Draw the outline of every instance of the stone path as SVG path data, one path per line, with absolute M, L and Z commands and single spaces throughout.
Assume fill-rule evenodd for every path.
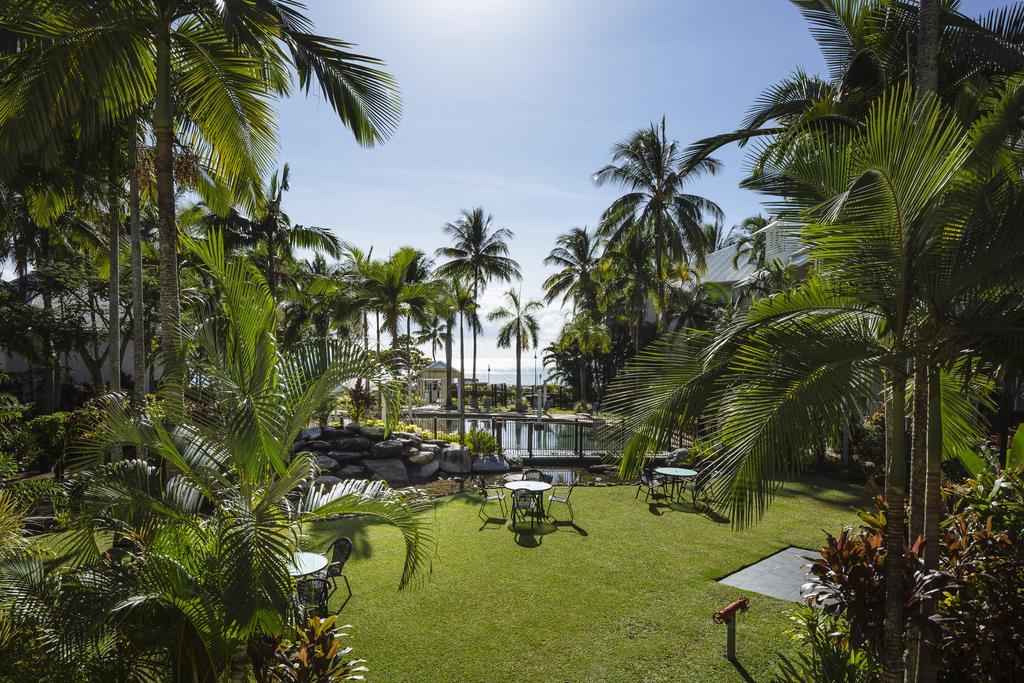
M 816 552 L 802 548 L 790 547 L 721 579 L 720 583 L 784 600 L 801 602 L 800 587 L 808 580 L 805 566 L 810 562 L 804 557 L 813 557 Z

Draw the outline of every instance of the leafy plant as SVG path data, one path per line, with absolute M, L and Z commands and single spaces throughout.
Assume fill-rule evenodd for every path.
M 804 607 L 791 611 L 788 616 L 797 626 L 787 632 L 793 640 L 800 642 L 803 647 L 799 653 L 792 659 L 780 654 L 780 669 L 774 680 L 778 683 L 817 683 L 825 681 L 832 683 L 869 683 L 877 679 L 877 666 L 868 652 L 853 645 L 845 634 L 849 631 L 849 624 L 839 617 L 831 616 L 818 609 Z
M 478 429 L 471 429 L 465 436 L 463 444 L 469 449 L 471 455 L 475 456 L 496 453 L 499 449 L 499 445 L 496 439 L 489 431 Z
M 325 683 L 344 680 L 364 680 L 363 674 L 368 670 L 363 660 L 349 658 L 353 648 L 343 645 L 342 641 L 349 634 L 338 629 L 347 629 L 351 626 L 335 627 L 335 615 L 324 619 L 313 616 L 303 626 L 295 626 L 293 636 L 289 638 L 278 638 L 272 643 L 273 651 L 269 657 L 257 658 L 256 675 L 258 683 Z

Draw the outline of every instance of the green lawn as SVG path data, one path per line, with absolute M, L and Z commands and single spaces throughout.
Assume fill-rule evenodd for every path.
M 790 545 L 818 547 L 824 532 L 855 522 L 853 509 L 868 502 L 860 488 L 832 480 L 811 479 L 784 488 L 761 525 L 741 533 L 686 508 L 657 515 L 634 497 L 635 487 L 579 488 L 573 493 L 578 529 L 561 525 L 547 534 L 518 536 L 506 525 L 490 524 L 482 528 L 477 497 L 468 494 L 436 499 L 439 547 L 431 578 L 422 586 L 397 592 L 403 549 L 398 532 L 384 526 L 345 520 L 320 524 L 313 530 L 311 545 L 323 549 L 335 535 L 351 535 L 356 549 L 346 569 L 356 594 L 339 616 L 342 623 L 351 624 L 356 655 L 366 659 L 374 681 L 741 681 L 739 673 L 724 659 L 725 627 L 713 624 L 711 614 L 745 592 L 716 583 L 716 579 Z M 778 652 L 792 647 L 784 633 L 789 624 L 783 612 L 793 604 L 750 593 L 752 607 L 739 623 L 739 660 L 755 681 L 770 679 Z

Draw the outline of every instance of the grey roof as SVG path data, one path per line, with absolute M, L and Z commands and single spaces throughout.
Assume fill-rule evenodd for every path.
M 434 370 L 443 371 L 447 370 L 447 366 L 445 362 L 441 361 L 434 361 L 429 365 L 424 368 L 424 371 L 432 371 Z
M 707 272 L 700 278 L 704 282 L 710 282 L 730 284 L 738 282 L 750 276 L 755 270 L 755 266 L 744 258 L 739 259 L 738 264 L 734 267 L 733 262 L 736 251 L 731 245 L 710 254 L 706 257 Z

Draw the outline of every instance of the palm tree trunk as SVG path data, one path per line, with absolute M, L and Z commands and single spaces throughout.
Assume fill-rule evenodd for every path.
M 460 376 L 458 386 L 458 396 L 457 396 L 459 415 L 459 429 L 460 443 L 464 442 L 465 426 L 465 414 L 463 396 L 463 390 L 465 377 L 464 328 L 464 313 L 460 311 L 459 316 L 460 348 Z
M 173 146 L 174 142 L 171 88 L 171 61 L 170 28 L 164 24 L 156 35 L 156 93 L 153 123 L 156 146 L 155 172 L 156 178 L 160 250 L 159 259 L 161 346 L 164 368 L 164 379 L 176 395 L 171 404 L 172 415 L 183 407 L 184 360 L 179 340 L 180 309 L 177 256 L 176 252 L 178 238 L 176 225 L 173 162 Z
M 929 423 L 929 384 L 928 369 L 922 357 L 914 360 L 913 427 L 910 455 L 910 494 L 909 541 L 912 545 L 917 538 L 924 534 L 926 482 L 925 477 Z M 920 650 L 921 629 L 918 621 L 912 620 L 908 627 L 907 660 L 907 679 L 911 681 L 916 680 Z
M 918 32 L 916 85 L 920 93 L 935 92 L 938 87 L 938 58 L 940 46 L 940 31 L 939 0 L 921 0 L 918 17 Z
M 940 524 L 943 514 L 941 494 L 942 428 L 941 374 L 938 366 L 933 366 L 929 372 L 928 408 L 929 418 L 928 427 L 926 492 L 924 518 L 924 532 L 925 540 L 923 563 L 925 572 L 938 570 L 940 550 Z M 915 680 L 920 683 L 934 683 L 938 677 L 939 661 L 938 642 L 932 647 L 922 639 L 918 639 L 916 657 Z M 936 609 L 934 598 L 921 601 L 921 617 L 929 621 Z
M 585 360 L 581 359 L 580 362 L 580 397 L 582 406 L 586 407 L 585 392 Z
M 112 153 L 112 165 L 109 182 L 109 252 L 108 325 L 108 364 L 109 384 L 111 392 L 120 392 L 121 388 L 120 291 L 120 264 L 119 260 L 120 230 L 119 199 L 117 189 L 116 166 L 116 148 Z M 121 449 L 115 446 L 111 452 L 111 461 L 116 462 L 121 461 Z
M 516 347 L 516 382 L 515 405 L 515 411 L 520 413 L 521 409 L 521 345 L 517 332 Z
M 449 411 L 452 407 L 452 394 L 451 390 L 452 384 L 452 361 L 453 357 L 452 338 L 452 330 L 453 318 L 449 318 L 446 322 L 445 347 L 446 364 L 445 409 Z
M 476 375 L 477 365 L 477 342 L 476 325 L 472 326 L 472 374 L 473 378 L 472 401 L 472 406 L 474 410 L 478 409 L 478 401 Z M 474 307 L 476 305 L 478 296 L 478 286 L 479 278 L 474 279 L 473 298 Z
M 409 417 L 411 421 L 412 416 L 413 400 L 413 365 L 411 351 L 411 311 L 406 317 L 406 326 L 407 342 L 406 346 L 407 358 L 407 370 L 408 374 L 407 381 L 408 403 Z
M 906 378 L 901 369 L 895 369 L 890 381 L 891 389 L 890 406 L 887 412 L 887 425 L 889 433 L 888 463 L 885 487 L 885 499 L 888 507 L 885 540 L 887 553 L 885 565 L 885 594 L 886 598 L 883 627 L 883 671 L 882 680 L 886 683 L 903 683 L 904 675 L 904 548 L 906 535 L 905 512 L 906 487 L 905 422 Z
M 133 137 L 130 148 L 131 160 L 129 184 L 132 274 L 133 348 L 133 368 L 134 390 L 132 396 L 133 403 L 136 409 L 140 408 L 147 392 L 146 381 L 146 345 L 144 311 L 144 285 L 141 243 L 140 206 L 139 185 L 137 171 L 137 141 L 133 132 Z

